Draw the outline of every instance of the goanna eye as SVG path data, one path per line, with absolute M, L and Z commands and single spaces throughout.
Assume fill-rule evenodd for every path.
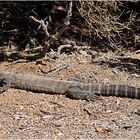
M 5 79 L 0 79 L 0 87 L 2 87 L 6 84 Z

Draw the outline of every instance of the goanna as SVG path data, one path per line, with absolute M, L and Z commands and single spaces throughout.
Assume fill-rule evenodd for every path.
M 60 80 L 52 79 L 45 77 L 37 75 L 24 74 L 4 73 L 0 73 L 0 93 L 4 92 L 4 91 L 10 87 L 24 90 L 31 91 L 39 93 L 58 94 L 66 95 L 67 96 L 71 98 L 77 99 L 81 99 L 92 100 L 99 99 L 100 96 L 98 95 L 107 96 L 115 96 L 122 97 L 135 98 L 140 99 L 140 88 L 132 87 L 125 85 L 110 84 L 100 83 L 95 84 L 89 83 L 78 82 L 74 81 Z

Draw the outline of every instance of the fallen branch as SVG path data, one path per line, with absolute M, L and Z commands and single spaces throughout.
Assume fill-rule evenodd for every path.
M 45 45 L 44 44 L 43 49 L 40 53 L 40 56 L 43 57 L 47 54 L 46 53 L 50 47 L 54 42 L 56 40 L 60 37 L 67 27 L 68 26 L 70 25 L 70 21 L 72 14 L 72 1 L 70 1 L 68 5 L 67 11 L 67 15 L 61 28 L 57 29 L 56 34 L 55 34 L 51 36 L 48 32 L 48 28 L 47 30 L 48 26 L 48 22 L 45 23 L 45 21 L 41 20 L 40 21 L 33 17 L 34 16 L 29 17 L 41 25 L 46 35 L 44 43 Z
M 48 22 L 41 19 L 42 20 L 39 20 L 32 16 L 30 16 L 31 19 L 36 22 L 39 23 L 45 33 L 45 38 L 43 43 L 45 44 L 44 46 L 40 46 L 36 48 L 25 49 L 24 51 L 13 51 L 15 52 L 11 51 L 0 51 L 0 55 L 1 53 L 2 52 L 5 58 L 17 59 L 21 59 L 34 60 L 39 59 L 45 57 L 46 53 L 50 47 L 51 45 L 52 44 L 59 38 L 70 24 L 70 20 L 72 15 L 72 1 L 70 1 L 69 3 L 68 1 L 67 11 L 67 15 L 62 26 L 57 29 L 55 34 L 54 35 L 50 35 L 48 31 Z

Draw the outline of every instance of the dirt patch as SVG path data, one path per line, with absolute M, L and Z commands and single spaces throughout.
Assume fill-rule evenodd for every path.
M 140 104 L 139 100 L 135 99 L 122 98 L 116 97 L 102 97 L 104 101 L 96 101 L 94 102 L 82 100 L 73 100 L 61 95 L 54 95 L 35 93 L 22 90 L 13 89 L 9 89 L 0 95 L 0 139 L 17 138 L 49 138 L 64 139 L 69 138 L 76 139 L 81 138 L 85 139 L 98 138 L 119 138 L 140 139 Z M 134 86 L 140 87 L 140 79 L 138 74 L 133 73 L 133 71 L 129 72 L 129 70 L 123 69 L 118 69 L 118 67 L 110 68 L 109 63 L 101 64 L 94 63 L 87 58 L 80 57 L 74 54 L 70 55 L 61 54 L 59 58 L 55 60 L 49 60 L 45 61 L 41 64 L 34 62 L 14 63 L 4 62 L 0 63 L 0 72 L 6 72 L 4 71 L 27 74 L 28 73 L 33 73 L 41 75 L 45 75 L 52 78 L 59 79 L 65 79 L 75 77 L 79 78 L 85 81 L 93 81 L 97 80 L 114 83 L 126 84 Z

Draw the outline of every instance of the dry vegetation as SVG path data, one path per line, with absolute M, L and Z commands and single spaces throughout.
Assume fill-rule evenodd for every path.
M 82 2 L 81 0 L 79 10 L 81 15 L 87 22 L 89 26 L 90 31 L 94 34 L 93 35 L 100 39 L 102 43 L 104 42 L 111 47 L 116 50 L 119 48 L 117 47 L 131 47 L 135 48 L 136 46 L 140 45 L 140 32 L 138 32 L 139 28 L 138 26 L 140 23 L 137 11 L 137 9 L 129 9 L 130 4 L 134 4 L 137 2 L 128 2 L 110 1 L 104 2 L 106 1 L 100 2 L 90 1 L 86 1 Z
M 1 52 L 0 50 L 1 56 L 8 57 L 16 59 L 20 58 L 31 59 L 35 59 L 40 58 L 45 56 L 46 52 L 50 51 L 50 48 L 55 51 L 62 45 L 72 45 L 69 47 L 69 51 L 75 50 L 75 46 L 90 46 L 92 49 L 100 51 L 109 49 L 114 51 L 123 52 L 127 48 L 131 50 L 138 50 L 140 43 L 140 33 L 139 29 L 140 19 L 140 13 L 139 8 L 140 2 L 138 1 L 79 1 L 77 2 L 29 2 L 0 2 L 1 11 L 0 15 L 1 21 L 1 36 L 0 40 Z

